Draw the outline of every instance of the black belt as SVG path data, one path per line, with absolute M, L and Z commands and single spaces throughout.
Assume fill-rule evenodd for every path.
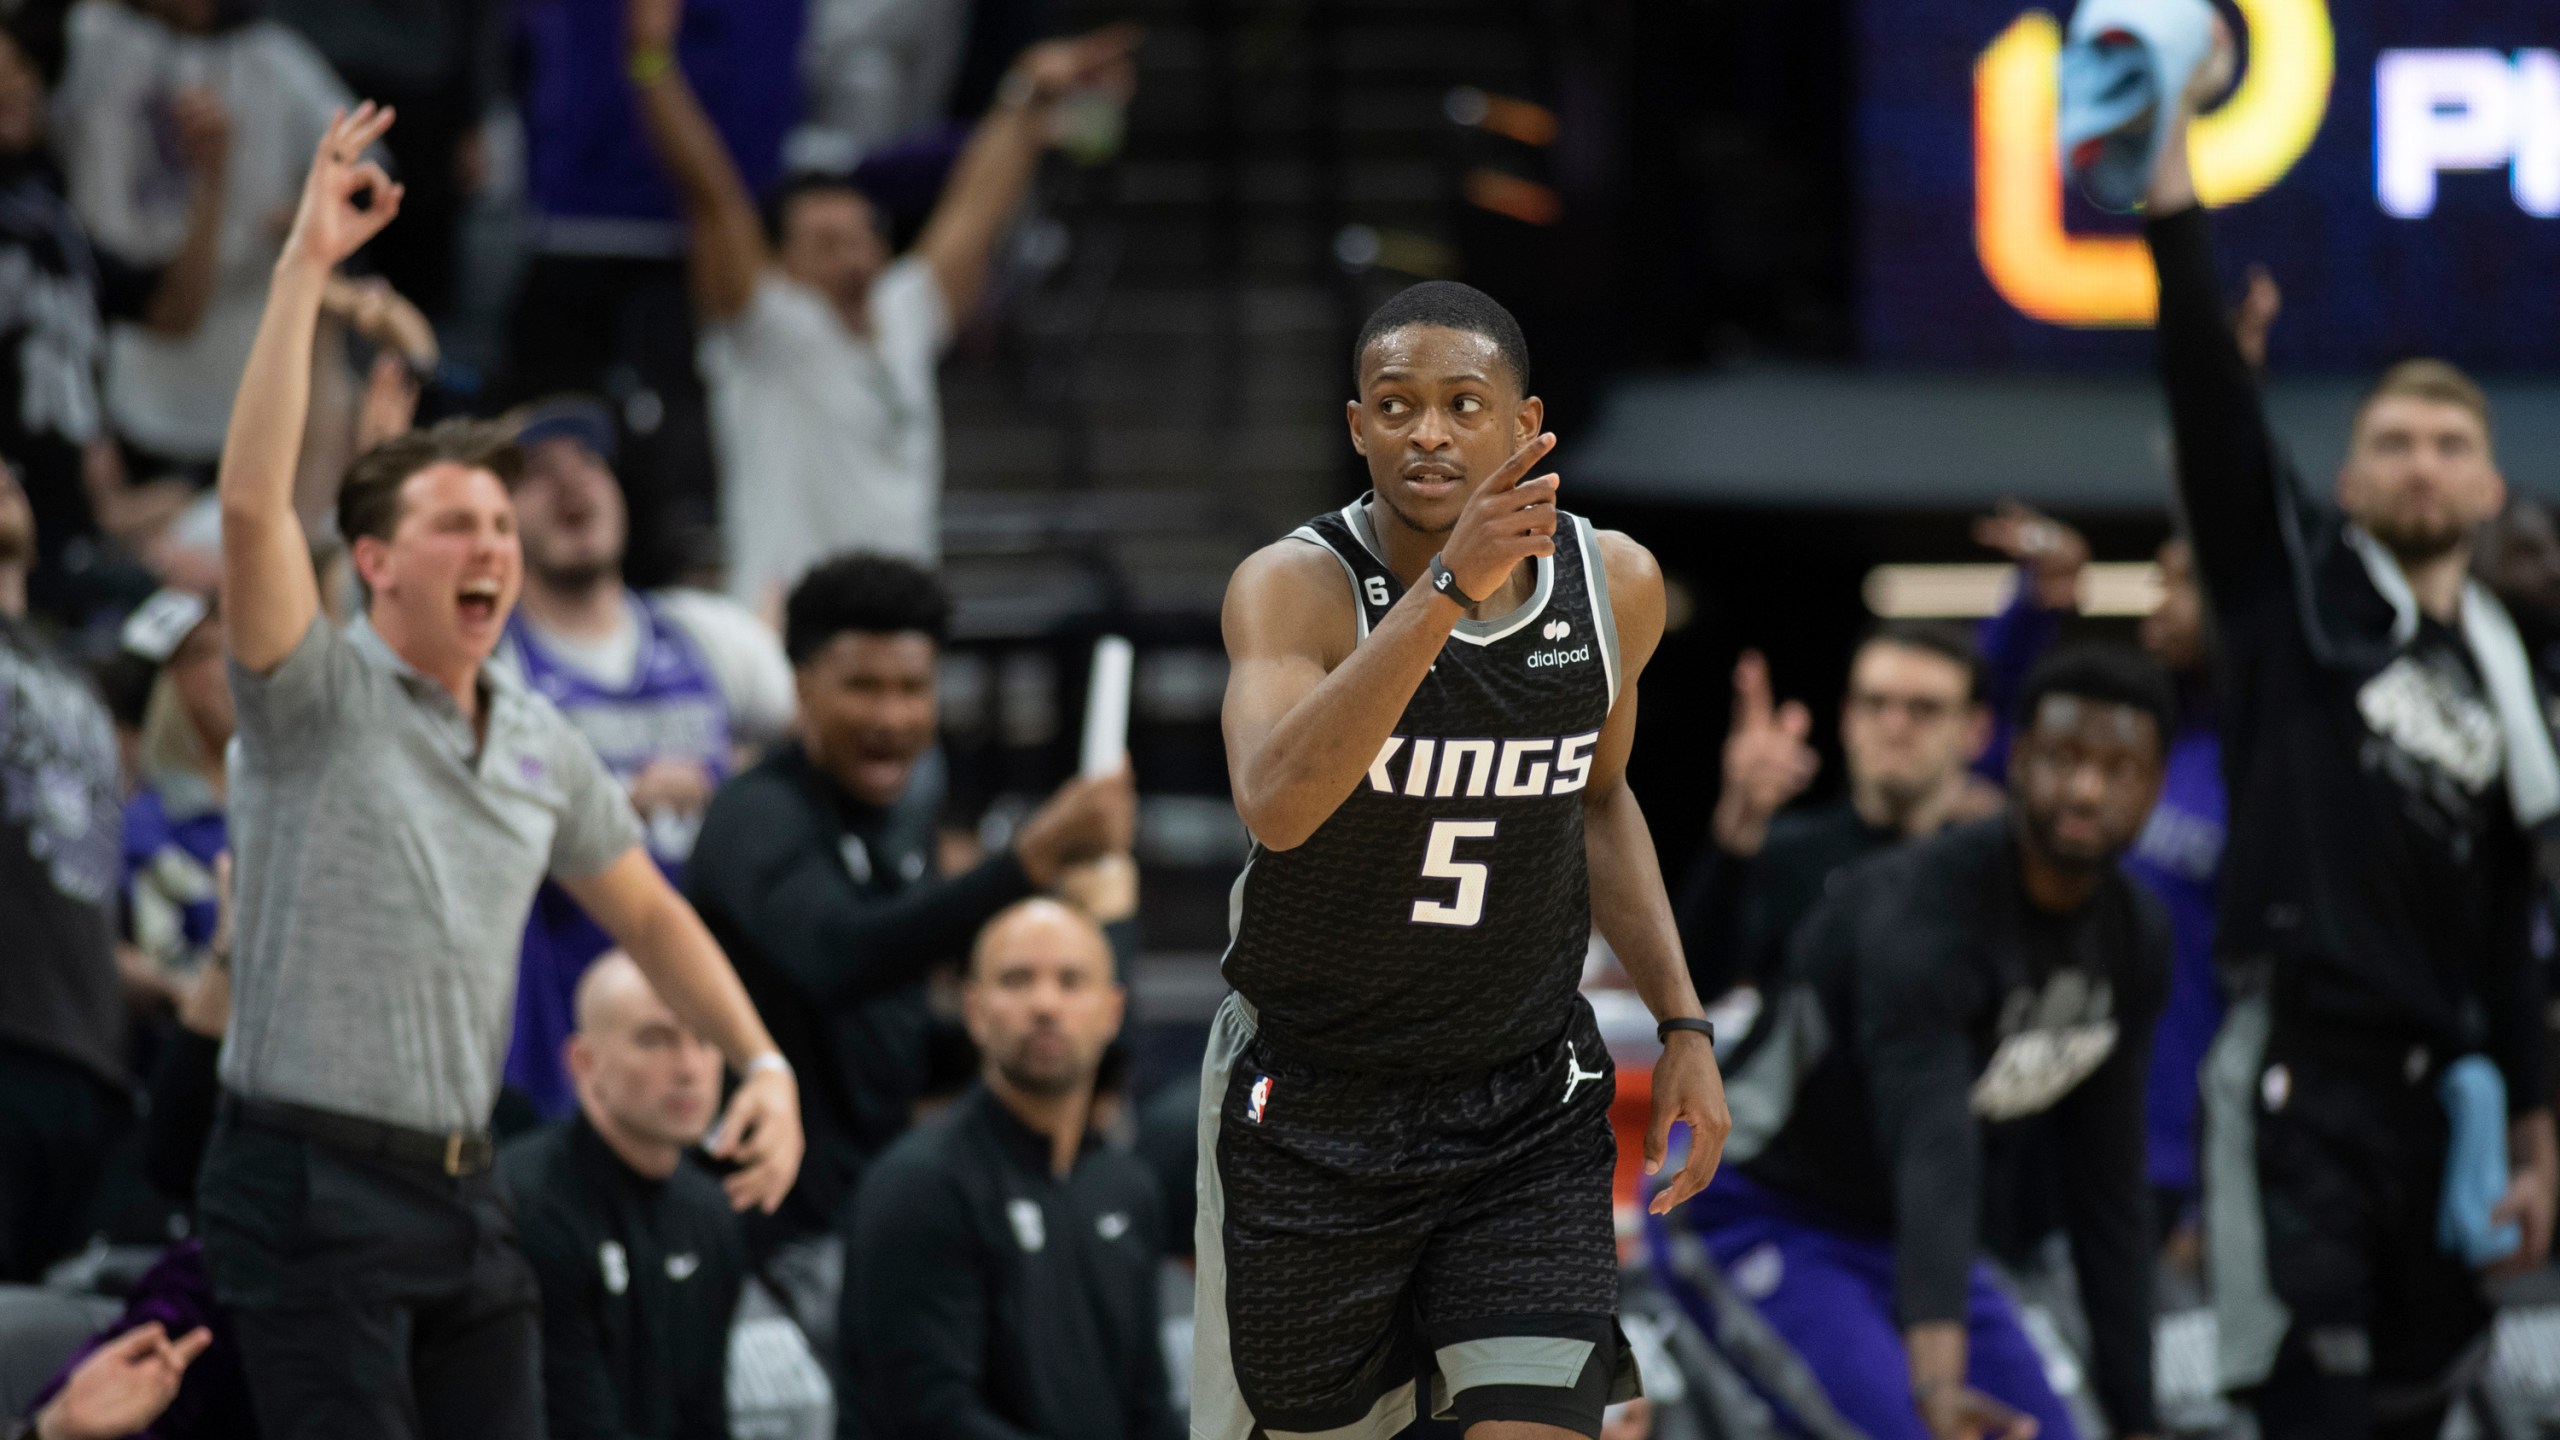
M 242 1097 L 226 1090 L 221 1101 L 223 1115 L 236 1123 L 290 1134 L 361 1157 L 385 1159 L 433 1170 L 455 1178 L 477 1174 L 492 1168 L 496 1143 L 487 1130 L 440 1132 L 422 1131 L 290 1103 Z

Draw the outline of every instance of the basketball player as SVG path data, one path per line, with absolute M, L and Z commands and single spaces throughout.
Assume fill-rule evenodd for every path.
M 1551 450 L 1518 323 L 1493 299 L 1462 284 L 1409 288 L 1373 315 L 1358 340 L 1349 428 L 1375 490 L 1250 557 L 1231 582 L 1223 620 L 1233 668 L 1223 716 L 1236 804 L 1257 842 L 1237 890 L 1225 974 L 1237 991 L 1218 1013 L 1204 1070 L 1193 1435 L 1201 1440 L 1384 1439 L 1424 1410 L 1461 1421 L 1469 1440 L 1597 1437 L 1607 1403 L 1636 1394 L 1637 1375 L 1615 1324 L 1619 1272 L 1611 1209 L 1613 1069 L 1578 983 L 1594 918 L 1663 1026 L 1646 1163 L 1659 1167 L 1675 1119 L 1692 1127 L 1688 1162 L 1654 1203 L 1662 1212 L 1705 1187 L 1730 1126 L 1708 1028 L 1687 973 L 1645 820 L 1623 777 L 1636 715 L 1635 682 L 1663 631 L 1663 582 L 1648 551 L 1557 510 L 1557 477 L 1525 478 Z

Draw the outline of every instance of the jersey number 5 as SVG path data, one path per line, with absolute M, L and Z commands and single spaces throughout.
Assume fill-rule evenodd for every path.
M 1455 848 L 1460 840 L 1489 839 L 1497 833 L 1497 820 L 1440 820 L 1433 823 L 1420 873 L 1424 878 L 1456 881 L 1456 892 L 1451 902 L 1417 898 L 1411 907 L 1411 922 L 1466 927 L 1476 926 L 1481 920 L 1489 869 L 1486 863 L 1456 859 Z

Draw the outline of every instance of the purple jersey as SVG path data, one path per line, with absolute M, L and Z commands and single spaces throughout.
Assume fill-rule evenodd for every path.
M 718 784 L 730 772 L 731 730 L 727 702 L 700 647 L 648 597 L 634 595 L 630 610 L 640 629 L 637 657 L 626 685 L 602 686 L 549 649 L 519 610 L 508 620 L 507 641 L 528 685 L 558 708 L 592 744 L 610 772 L 627 786 L 654 760 L 671 758 L 698 762 Z M 574 1029 L 574 990 L 587 965 L 611 944 L 607 936 L 560 887 L 546 880 L 528 918 L 517 988 L 515 1033 L 504 1072 L 507 1083 L 523 1091 L 547 1119 L 568 1114 L 575 1102 L 561 1061 L 561 1045 Z M 663 812 L 641 816 L 647 848 L 671 879 L 677 879 L 699 829 L 701 815 Z

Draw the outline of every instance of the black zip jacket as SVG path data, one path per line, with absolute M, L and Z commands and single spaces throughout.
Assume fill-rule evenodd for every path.
M 2313 501 L 2270 435 L 2257 382 L 2237 350 L 2223 308 L 2205 212 L 2196 208 L 2150 222 L 2146 232 L 2159 275 L 2159 363 L 2173 426 L 2179 491 L 2217 628 L 2229 829 L 2220 893 L 2217 945 L 2225 959 L 2272 959 L 2274 1023 L 2393 1060 L 2421 1045 L 2441 1056 L 2483 1049 L 2503 1070 L 2515 1111 L 2544 1105 L 2543 993 L 2530 953 L 2531 849 L 2510 807 L 2494 716 L 2468 648 L 2452 629 L 2427 619 L 2405 644 L 2394 639 L 2395 616 L 2332 508 Z
M 879 1156 L 861 1184 L 847 1266 L 844 1331 L 869 1440 L 1178 1440 L 1185 1429 L 1171 1406 L 1162 1343 L 1158 1284 L 1165 1251 L 1155 1178 L 1144 1163 L 1088 1137 L 1068 1176 L 1054 1176 L 1050 1136 L 1034 1132 L 982 1086 Z

